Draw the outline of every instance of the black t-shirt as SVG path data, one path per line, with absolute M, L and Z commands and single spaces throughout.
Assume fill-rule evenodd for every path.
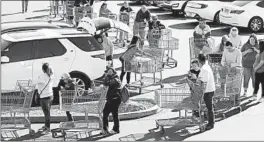
M 73 80 L 69 80 L 67 83 L 62 80 L 61 79 L 58 85 L 58 88 L 60 91 L 62 86 L 65 90 L 75 90 L 75 85 Z
M 126 7 L 122 6 L 120 10 L 120 12 L 129 12 L 133 11 L 131 7 Z
M 193 69 L 191 69 L 190 72 L 196 75 L 197 79 L 198 78 L 200 71 L 200 70 L 197 71 Z

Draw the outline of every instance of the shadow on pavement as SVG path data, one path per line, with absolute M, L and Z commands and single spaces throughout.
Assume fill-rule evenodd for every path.
M 185 73 L 184 75 L 174 76 L 169 77 L 162 80 L 162 83 L 166 84 L 179 82 L 179 81 L 183 79 L 187 76 Z
M 162 13 L 168 13 L 170 11 L 166 11 L 159 8 L 149 8 L 147 9 L 151 12 L 149 13 L 154 13 L 156 14 L 159 13 L 157 14 Z
M 41 132 L 37 132 L 32 136 L 29 134 L 13 139 L 8 140 L 10 141 L 23 141 L 34 140 L 42 137 L 46 134 L 41 134 Z
M 196 22 L 181 23 L 180 24 L 170 25 L 169 27 L 174 29 L 189 30 L 194 30 L 194 29 L 198 24 L 198 22 L 194 21 Z M 207 23 L 211 28 L 222 27 L 218 25 L 217 25 L 212 22 L 207 22 Z
M 0 16 L 8 16 L 18 14 L 22 14 L 22 12 L 18 12 L 14 13 L 3 14 Z
M 156 132 L 155 133 L 156 129 L 152 129 L 150 133 L 142 133 L 132 134 L 122 137 L 119 138 L 120 141 L 181 141 L 185 139 L 194 135 L 198 134 L 200 133 L 190 133 L 186 135 L 179 130 L 181 130 L 187 127 L 182 126 L 178 126 L 176 127 L 165 128 L 165 133 Z
M 105 138 L 112 136 L 113 135 L 104 135 L 106 136 L 99 134 L 95 134 L 97 135 L 93 135 L 91 136 L 86 138 L 82 138 L 77 141 L 95 141 Z
M 230 26 L 227 27 L 223 29 L 212 30 L 212 36 L 215 36 L 220 37 L 226 34 L 229 34 L 229 32 L 232 27 Z M 245 28 L 239 28 L 239 35 L 246 35 L 248 36 L 252 33 L 249 29 Z M 261 31 L 256 34 L 260 35 L 259 34 L 263 35 L 264 34 L 264 30 Z

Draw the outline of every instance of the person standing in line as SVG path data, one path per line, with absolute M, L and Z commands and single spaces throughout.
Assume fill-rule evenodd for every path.
M 113 67 L 113 58 L 114 46 L 112 42 L 112 40 L 111 42 L 108 38 L 108 33 L 104 32 L 106 33 L 102 33 L 101 37 L 98 38 L 98 42 L 101 43 L 101 44 L 105 51 L 105 57 L 107 62 L 110 62 L 110 66 Z
M 141 44 L 140 47 L 142 48 L 144 44 L 145 36 L 145 31 L 146 33 L 145 29 L 148 22 L 150 21 L 151 15 L 150 11 L 149 11 L 145 5 L 144 4 L 138 12 L 137 11 L 136 17 L 134 22 L 133 31 L 133 36 L 135 36 L 139 35 L 142 41 L 141 40 Z
M 45 126 L 43 126 L 40 130 L 39 128 L 39 132 L 41 132 L 45 134 L 48 134 L 50 131 L 50 112 L 51 106 L 53 99 L 53 89 L 52 89 L 54 77 L 53 76 L 53 72 L 51 68 L 48 63 L 44 63 L 42 66 L 42 69 L 43 73 L 38 77 L 37 81 L 38 93 L 36 98 L 40 98 L 40 104 L 44 114 L 45 118 Z
M 264 40 L 263 40 L 259 42 L 259 52 L 256 58 L 256 60 L 253 66 L 255 73 L 255 86 L 253 95 L 252 100 L 256 100 L 257 99 L 257 95 L 259 88 L 260 83 L 262 88 L 261 99 L 260 97 L 259 102 L 263 102 L 264 100 Z
M 130 78 L 131 72 L 126 72 L 126 67 L 130 66 L 132 64 L 130 63 L 137 53 L 138 54 L 139 54 L 147 56 L 151 58 L 152 58 L 152 56 L 144 52 L 140 49 L 139 49 L 141 42 L 141 41 L 140 37 L 136 36 L 133 36 L 132 40 L 130 44 L 127 49 L 119 59 L 120 60 L 122 64 L 122 68 L 120 78 L 122 82 L 123 80 L 123 78 L 126 73 L 127 73 L 126 80 L 127 78 L 127 84 L 131 83 L 130 82 Z
M 22 0 L 22 13 L 26 13 L 28 9 L 28 0 Z
M 234 27 L 232 28 L 231 29 L 229 35 L 229 39 L 235 48 L 241 49 L 242 45 L 243 46 L 241 37 L 240 37 L 238 28 Z
M 245 43 L 241 49 L 242 55 L 242 63 L 243 69 L 244 81 L 243 85 L 244 91 L 244 95 L 242 96 L 246 96 L 250 78 L 252 79 L 252 84 L 254 89 L 255 81 L 255 75 L 253 65 L 256 59 L 256 55 L 257 55 L 259 51 L 257 50 L 259 49 L 258 44 L 258 40 L 255 34 L 251 34 L 247 42 Z
M 108 18 L 109 16 L 112 12 L 108 9 L 107 5 L 108 4 L 104 2 L 101 6 L 100 10 L 99 11 L 99 17 L 103 17 Z
M 110 133 L 111 134 L 121 133 L 120 132 L 119 120 L 118 115 L 118 110 L 121 103 L 121 96 L 120 92 L 121 86 L 121 82 L 118 76 L 116 71 L 113 68 L 109 67 L 105 72 L 104 85 L 109 87 L 106 96 L 106 101 L 107 99 L 105 106 L 103 110 L 103 130 L 101 133 L 101 134 L 106 135 Z M 108 118 L 110 113 L 112 113 L 114 124 L 113 128 L 109 133 L 108 128 Z
M 207 57 L 202 54 L 199 54 L 198 59 L 199 63 L 201 67 L 199 75 L 197 81 L 197 83 L 201 84 L 205 83 L 206 84 L 204 96 L 204 100 L 206 107 L 208 111 L 208 123 L 206 126 L 206 130 L 209 130 L 214 128 L 214 120 L 215 118 L 214 113 L 213 102 L 213 98 L 215 90 L 215 84 L 213 72 L 209 64 L 208 65 L 208 60 L 205 58 Z
M 128 25 L 129 27 L 130 19 L 130 14 L 133 10 L 132 9 L 128 4 L 126 0 L 123 5 L 120 9 L 120 21 L 121 21 Z M 128 39 L 128 33 L 122 32 L 120 32 L 120 40 L 122 41 L 124 39 L 128 41 L 126 42 L 130 42 Z M 124 45 L 124 42 L 123 43 Z
M 216 45 L 216 49 L 215 47 L 212 52 L 218 54 L 223 54 L 225 47 L 226 42 L 230 40 L 229 39 L 228 35 L 223 35 L 225 36 L 222 36 L 221 42 L 217 47 Z

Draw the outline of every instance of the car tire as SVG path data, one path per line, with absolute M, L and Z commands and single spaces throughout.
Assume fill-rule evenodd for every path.
M 89 86 L 89 82 L 91 81 L 89 77 L 87 77 L 84 75 L 80 73 L 70 73 L 70 75 L 76 82 L 79 87 L 83 87 L 83 89 L 88 90 Z
M 254 17 L 249 21 L 248 28 L 253 32 L 258 32 L 263 29 L 263 19 L 259 17 Z M 254 26 L 253 24 L 258 24 Z
M 221 24 L 220 19 L 220 11 L 219 11 L 215 14 L 214 19 L 214 23 L 218 25 L 220 25 Z

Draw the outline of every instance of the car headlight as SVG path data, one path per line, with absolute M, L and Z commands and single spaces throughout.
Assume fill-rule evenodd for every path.
M 208 5 L 199 3 L 191 2 L 190 2 L 186 5 L 191 8 L 202 9 L 208 7 Z
M 240 14 L 246 11 L 244 10 L 231 10 L 231 12 L 229 13 L 234 14 Z
M 177 4 L 173 4 L 172 7 L 173 8 L 178 8 L 179 7 L 179 3 L 175 3 Z

